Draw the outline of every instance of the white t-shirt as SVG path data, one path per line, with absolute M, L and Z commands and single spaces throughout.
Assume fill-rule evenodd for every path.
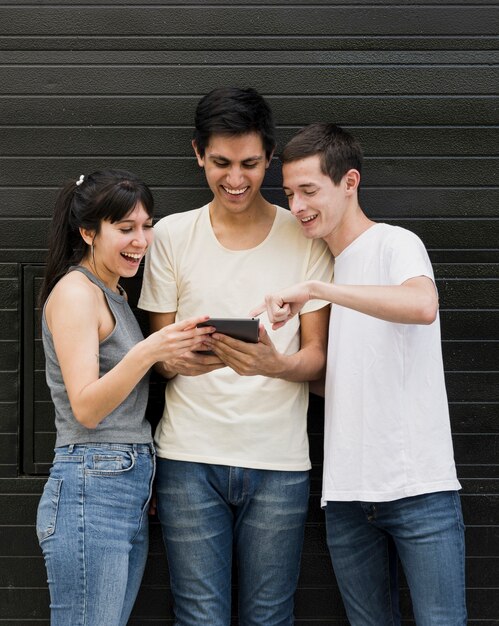
M 388 501 L 432 492 L 459 489 L 454 462 L 441 349 L 439 318 L 430 325 L 399 324 L 383 321 L 341 306 L 333 305 L 330 319 L 325 414 L 325 451 L 322 505 L 329 501 Z M 424 245 L 416 235 L 404 229 L 384 224 L 375 224 L 356 239 L 335 259 L 335 283 L 339 285 L 398 285 L 411 278 L 425 275 L 434 281 L 433 271 Z
M 263 301 L 265 295 L 303 280 L 314 279 L 328 281 L 332 280 L 332 257 L 324 243 L 305 239 L 294 217 L 285 209 L 277 207 L 274 223 L 266 239 L 253 249 L 235 251 L 224 248 L 213 233 L 207 205 L 200 209 L 167 216 L 156 224 L 154 242 L 147 256 L 139 308 L 155 312 L 177 312 L 177 320 L 206 313 L 212 317 L 247 317 L 250 310 Z M 170 459 L 264 469 L 298 471 L 310 468 L 306 427 L 306 415 L 308 403 L 308 385 L 260 376 L 241 377 L 228 367 L 200 376 L 176 376 L 167 383 L 165 411 L 156 431 L 155 440 L 159 456 Z M 294 354 L 300 348 L 299 319 L 295 318 L 282 329 L 272 331 L 267 316 L 261 315 L 261 320 L 279 353 Z M 326 302 L 308 302 L 303 314 L 323 307 Z

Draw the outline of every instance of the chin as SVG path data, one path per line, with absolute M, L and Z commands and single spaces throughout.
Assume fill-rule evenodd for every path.
M 126 278 L 135 276 L 138 272 L 139 266 L 135 267 L 136 268 L 131 267 L 125 268 L 121 270 L 120 275 L 121 277 Z
M 302 227 L 302 232 L 305 237 L 311 239 L 319 238 L 321 236 L 312 230 Z

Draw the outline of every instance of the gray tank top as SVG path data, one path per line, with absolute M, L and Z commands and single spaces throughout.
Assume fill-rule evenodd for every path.
M 145 376 L 118 407 L 113 411 L 94 429 L 87 429 L 76 420 L 71 408 L 54 347 L 53 338 L 45 320 L 45 306 L 42 317 L 42 336 L 46 362 L 46 377 L 55 409 L 55 421 L 57 433 L 56 447 L 73 444 L 90 443 L 148 443 L 152 441 L 150 424 L 145 418 L 145 412 L 148 399 L 149 375 Z M 73 266 L 68 271 L 80 271 L 92 282 L 102 289 L 115 320 L 115 328 L 99 345 L 100 377 L 112 369 L 136 343 L 142 340 L 143 336 L 137 321 L 125 298 L 109 289 L 87 269 L 80 266 Z

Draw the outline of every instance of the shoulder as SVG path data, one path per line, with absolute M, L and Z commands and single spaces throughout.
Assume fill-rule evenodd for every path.
M 276 209 L 276 216 L 282 223 L 289 224 L 293 224 L 293 226 L 299 228 L 299 224 L 298 224 L 296 219 L 289 210 L 282 207 L 278 205 L 274 205 Z
M 398 226 L 385 225 L 385 236 L 383 243 L 380 247 L 380 257 L 384 259 L 385 265 L 395 283 L 401 283 L 408 279 L 423 275 L 429 277 L 434 280 L 433 270 L 428 252 L 423 242 L 418 235 L 411 231 Z
M 309 241 L 304 236 L 301 227 L 296 219 L 288 209 L 276 205 L 276 227 L 277 233 L 287 237 L 292 236 L 296 237 L 296 238 L 305 242 Z
M 51 294 L 50 299 L 56 298 L 62 300 L 75 298 L 80 299 L 88 299 L 88 297 L 98 295 L 102 290 L 88 279 L 82 271 L 70 271 L 58 281 Z
M 189 229 L 192 225 L 197 223 L 206 209 L 206 206 L 200 208 L 178 213 L 173 213 L 162 218 L 155 224 L 154 228 L 155 236 L 158 237 L 165 236 L 171 232 L 180 232 L 184 230 Z
M 147 255 L 149 262 L 161 262 L 166 258 L 174 258 L 183 253 L 187 249 L 191 249 L 193 238 L 204 239 L 205 231 L 209 222 L 207 215 L 207 206 L 199 209 L 168 215 L 157 222 L 154 228 L 154 238 L 150 249 Z
M 420 252 L 427 251 L 420 237 L 413 232 L 402 227 L 384 223 L 376 223 L 368 232 L 368 236 L 360 242 L 363 250 L 377 250 L 382 256 L 395 254 L 410 255 L 416 250 Z
M 382 223 L 376 224 L 376 227 L 380 238 L 388 243 L 395 245 L 402 245 L 406 243 L 418 243 L 423 245 L 423 243 L 418 235 L 408 229 L 398 226 Z
M 88 279 L 84 274 L 78 271 L 72 271 L 60 279 L 53 289 L 46 304 L 46 316 L 49 323 L 52 318 L 63 316 L 69 319 L 77 320 L 86 319 L 93 313 L 97 313 L 99 303 L 103 296 L 102 290 Z

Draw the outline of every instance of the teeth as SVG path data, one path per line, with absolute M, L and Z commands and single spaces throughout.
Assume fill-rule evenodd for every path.
M 303 217 L 301 221 L 306 223 L 311 221 L 317 217 L 317 215 L 311 215 L 313 216 L 309 216 L 304 218 Z
M 123 256 L 131 258 L 135 260 L 139 260 L 141 257 L 141 255 L 140 254 L 136 254 L 123 252 L 122 254 Z
M 234 189 L 236 190 L 225 188 L 227 187 L 223 187 L 224 190 L 231 195 L 240 195 L 244 193 L 248 188 L 248 186 L 245 187 L 240 189 Z

